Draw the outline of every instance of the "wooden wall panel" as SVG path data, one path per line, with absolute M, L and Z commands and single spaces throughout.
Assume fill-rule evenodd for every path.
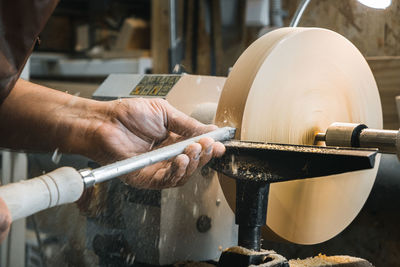
M 340 33 L 353 42 L 360 50 L 364 56 L 400 56 L 400 0 L 392 0 L 392 4 L 385 10 L 375 9 L 367 7 L 361 4 L 356 0 L 311 0 L 311 1 L 300 22 L 299 26 L 310 26 L 327 28 Z M 300 0 L 283 0 L 283 8 L 288 11 L 288 16 L 284 22 L 288 26 Z
M 151 25 L 151 53 L 153 61 L 153 73 L 168 73 L 168 61 L 169 35 L 169 1 L 163 0 L 152 0 Z
M 383 114 L 384 129 L 396 129 L 400 128 L 399 121 L 396 104 L 395 97 L 400 95 L 400 57 L 374 57 L 370 58 L 367 58 L 368 63 L 370 66 L 376 80 L 380 94 Z

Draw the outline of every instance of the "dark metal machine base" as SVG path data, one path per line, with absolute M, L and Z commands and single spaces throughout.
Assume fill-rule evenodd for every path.
M 286 258 L 270 250 L 264 250 L 256 251 L 237 246 L 238 247 L 232 247 L 223 252 L 220 257 L 218 265 L 220 267 L 229 267 L 233 266 L 240 267 L 256 266 L 273 267 L 289 267 L 289 264 Z

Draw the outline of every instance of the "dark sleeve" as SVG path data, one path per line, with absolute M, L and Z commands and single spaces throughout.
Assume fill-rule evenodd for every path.
M 0 103 L 2 103 L 15 84 L 34 46 L 40 32 L 43 28 L 58 2 L 58 0 L 0 0 Z

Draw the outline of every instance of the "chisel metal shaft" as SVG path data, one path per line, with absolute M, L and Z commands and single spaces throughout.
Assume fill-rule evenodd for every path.
M 84 180 L 85 189 L 94 185 L 111 179 L 143 168 L 158 162 L 164 161 L 183 153 L 187 146 L 198 141 L 204 137 L 208 137 L 212 138 L 216 141 L 226 141 L 232 139 L 235 134 L 235 128 L 229 127 L 224 127 L 196 137 L 190 138 L 186 140 L 170 145 L 136 156 L 123 160 L 92 170 L 85 169 L 80 171 L 81 174 Z

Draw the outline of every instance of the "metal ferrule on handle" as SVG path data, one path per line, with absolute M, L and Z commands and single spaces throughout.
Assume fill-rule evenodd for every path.
M 181 142 L 170 145 L 136 156 L 123 160 L 92 170 L 82 170 L 80 172 L 84 180 L 85 189 L 94 185 L 108 180 L 140 169 L 158 162 L 164 161 L 183 153 L 187 146 L 193 143 L 198 142 L 201 138 L 208 137 L 212 138 L 216 141 L 224 141 L 232 139 L 235 134 L 235 128 L 229 127 L 224 127 L 196 137 L 190 138 Z

